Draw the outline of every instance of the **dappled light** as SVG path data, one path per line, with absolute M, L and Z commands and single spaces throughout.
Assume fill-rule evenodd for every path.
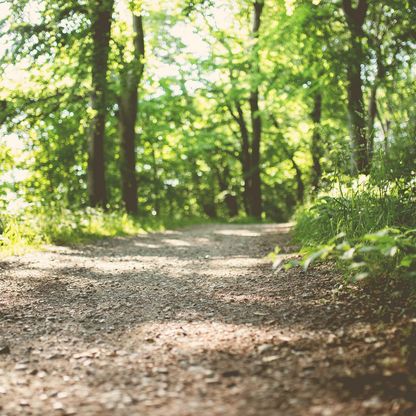
M 226 235 L 226 236 L 230 235 L 244 237 L 257 237 L 261 235 L 259 233 L 255 233 L 245 230 L 238 229 L 234 229 L 232 230 L 228 230 L 218 231 L 217 234 L 220 235 Z
M 415 87 L 416 65 L 416 2 L 411 0 L 0 0 L 0 416 L 416 416 L 416 114 Z
M 162 240 L 162 242 L 167 245 L 181 247 L 188 247 L 192 245 L 188 242 L 178 239 L 166 239 Z

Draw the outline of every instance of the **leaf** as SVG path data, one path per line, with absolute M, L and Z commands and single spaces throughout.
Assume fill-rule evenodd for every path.
M 352 248 L 351 248 L 344 253 L 341 258 L 344 260 L 349 260 L 353 259 L 355 252 L 356 249 L 354 247 Z
M 266 258 L 272 260 L 270 261 L 276 262 L 278 260 L 277 257 L 280 252 L 281 252 L 281 248 L 277 245 L 274 250 L 273 252 L 269 253 L 266 257 Z M 273 264 L 273 266 L 273 271 L 275 268 Z
M 338 234 L 330 240 L 329 241 L 330 245 L 332 243 L 334 243 L 339 240 L 345 237 L 346 237 L 346 233 L 344 232 L 342 232 Z
M 396 254 L 398 250 L 398 247 L 396 246 L 391 246 L 393 247 L 388 247 L 388 248 L 384 250 L 383 254 L 386 256 L 394 257 Z
M 326 247 L 322 249 L 313 253 L 304 261 L 303 266 L 305 271 L 307 271 L 307 270 L 312 263 L 316 260 L 320 258 L 325 258 L 328 254 L 330 250 L 328 247 Z
M 272 270 L 275 270 L 279 268 L 280 269 L 283 262 L 283 258 L 281 257 L 279 258 L 277 258 L 274 262 L 272 266 Z
M 358 248 L 357 251 L 361 253 L 367 253 L 377 251 L 377 248 L 373 246 L 362 246 Z
M 409 255 L 407 256 L 406 256 L 401 260 L 400 265 L 402 267 L 408 268 L 411 267 L 412 263 L 416 260 L 416 256 L 413 256 Z
M 347 241 L 343 241 L 343 242 L 337 245 L 336 248 L 337 250 L 342 251 L 348 251 L 351 247 L 351 246 Z
M 287 262 L 286 262 L 283 267 L 286 271 L 291 269 L 292 268 L 300 266 L 300 264 L 301 264 L 299 260 L 291 260 Z
M 382 240 L 386 237 L 389 237 L 389 230 L 385 229 L 384 229 L 375 233 L 371 233 L 364 235 L 363 239 L 370 241 L 378 241 Z
M 369 275 L 369 273 L 365 272 L 361 273 L 358 273 L 358 274 L 354 276 L 354 280 L 359 281 L 360 281 L 368 277 Z
M 279 245 L 277 245 L 274 250 L 275 255 L 276 254 L 279 254 L 281 251 L 281 249 Z
M 349 265 L 349 269 L 356 270 L 354 269 L 358 269 L 367 265 L 366 264 L 365 262 L 354 262 Z

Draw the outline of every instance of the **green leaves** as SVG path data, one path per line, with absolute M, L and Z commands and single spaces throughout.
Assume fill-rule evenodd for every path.
M 346 235 L 344 234 L 339 234 L 329 242 L 333 244 L 320 246 L 313 250 L 311 254 L 307 254 L 304 258 L 302 264 L 305 271 L 314 263 L 319 260 L 323 260 L 329 258 L 347 265 L 347 269 L 352 273 L 351 278 L 355 281 L 359 281 L 371 276 L 376 277 L 383 274 L 390 273 L 393 275 L 399 274 L 403 277 L 412 277 L 416 276 L 416 230 L 402 230 L 395 228 L 386 228 L 375 233 L 366 234 L 353 245 L 344 240 L 337 244 L 333 243 Z
M 312 265 L 316 260 L 323 260 L 327 258 L 327 257 L 331 255 L 334 249 L 334 245 L 328 245 L 330 246 L 325 246 L 319 250 L 315 252 L 314 252 L 305 259 L 303 263 L 303 267 L 306 272 L 311 264 Z

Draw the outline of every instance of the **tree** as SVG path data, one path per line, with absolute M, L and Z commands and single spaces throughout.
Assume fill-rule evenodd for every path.
M 253 26 L 252 35 L 254 40 L 253 51 L 252 71 L 253 79 L 253 84 L 251 88 L 249 101 L 250 105 L 252 130 L 251 159 L 249 175 L 250 181 L 249 192 L 250 210 L 250 214 L 259 219 L 261 218 L 262 210 L 261 180 L 260 173 L 260 147 L 262 131 L 262 123 L 259 105 L 259 89 L 258 82 L 260 70 L 259 65 L 259 57 L 258 44 L 259 32 L 261 24 L 261 18 L 264 6 L 264 0 L 256 0 L 253 5 L 254 9 L 253 20 Z
M 134 48 L 133 57 L 131 61 L 123 63 L 120 75 L 121 81 L 120 94 L 118 98 L 118 112 L 120 144 L 120 162 L 122 189 L 122 197 L 125 208 L 128 213 L 134 214 L 138 214 L 138 202 L 136 168 L 136 124 L 138 108 L 138 89 L 144 70 L 144 59 L 145 53 L 144 36 L 142 15 L 133 14 Z
M 322 174 L 321 158 L 322 156 L 322 138 L 320 128 L 321 130 L 322 106 L 322 95 L 320 91 L 316 91 L 313 98 L 314 104 L 313 109 L 311 113 L 311 118 L 313 122 L 313 130 L 311 144 L 312 168 L 311 178 L 312 177 L 311 183 L 313 191 L 316 192 L 319 187 Z
M 262 215 L 262 202 L 260 165 L 261 157 L 260 150 L 262 134 L 262 124 L 261 113 L 259 105 L 259 86 L 262 81 L 262 77 L 260 69 L 259 48 L 259 41 L 261 22 L 264 5 L 264 1 L 261 0 L 252 2 L 253 11 L 251 37 L 252 44 L 249 60 L 247 64 L 249 80 L 248 97 L 245 97 L 246 91 L 241 94 L 242 87 L 238 85 L 238 81 L 231 66 L 229 69 L 230 83 L 240 91 L 238 95 L 232 93 L 230 98 L 225 98 L 228 102 L 227 107 L 232 117 L 237 124 L 240 133 L 241 145 L 240 158 L 242 169 L 244 184 L 244 204 L 247 215 L 260 219 Z M 243 106 L 244 99 L 248 101 L 251 130 L 249 128 Z M 229 57 L 232 63 L 232 50 L 225 40 L 221 39 L 223 44 L 229 52 Z M 242 70 L 237 67 L 237 71 Z
M 350 125 L 350 134 L 353 147 L 353 152 L 354 168 L 360 173 L 367 173 L 369 169 L 369 165 L 368 148 L 366 130 L 366 122 L 363 92 L 362 70 L 365 60 L 363 41 L 364 34 L 363 27 L 366 18 L 368 7 L 367 0 L 359 0 L 356 7 L 353 6 L 352 0 L 342 0 L 342 6 L 350 33 L 348 58 L 347 65 L 347 83 L 348 101 L 347 105 L 348 109 Z
M 91 101 L 92 118 L 90 130 L 88 152 L 89 156 L 88 161 L 88 188 L 90 205 L 106 208 L 107 200 L 107 195 L 105 175 L 105 158 L 104 154 L 105 138 L 105 125 L 107 113 L 107 98 L 108 86 L 107 75 L 109 48 L 114 0 L 92 0 L 92 15 L 91 22 L 92 44 L 91 69 L 92 82 Z

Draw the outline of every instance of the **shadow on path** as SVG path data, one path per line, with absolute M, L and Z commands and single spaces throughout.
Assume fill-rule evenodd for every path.
M 0 403 L 7 414 L 46 414 L 54 409 L 65 414 L 223 415 L 253 415 L 384 414 L 410 414 L 415 408 L 409 375 L 397 356 L 398 339 L 388 344 L 383 336 L 393 337 L 389 327 L 375 332 L 374 316 L 351 308 L 348 297 L 343 302 L 334 296 L 334 287 L 342 281 L 328 266 L 320 266 L 307 274 L 294 270 L 274 274 L 264 256 L 279 243 L 287 253 L 292 251 L 288 235 L 289 225 L 225 225 L 194 227 L 179 231 L 108 240 L 96 245 L 74 249 L 56 248 L 49 252 L 29 255 L 0 273 L 2 297 L 0 313 L 1 343 L 11 349 L 11 354 L 4 354 L 0 369 Z

